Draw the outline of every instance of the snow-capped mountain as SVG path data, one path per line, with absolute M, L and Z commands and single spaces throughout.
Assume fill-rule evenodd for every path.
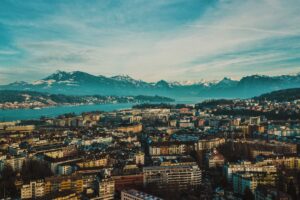
M 83 95 L 92 95 L 96 94 L 105 95 L 160 95 L 172 97 L 177 97 L 182 96 L 186 97 L 193 96 L 198 96 L 214 98 L 227 97 L 251 97 L 276 90 L 283 89 L 300 87 L 300 74 L 293 75 L 269 76 L 254 75 L 245 77 L 238 81 L 226 77 L 219 81 L 213 81 L 207 82 L 202 80 L 198 81 L 170 82 L 163 80 L 154 83 L 150 83 L 140 80 L 136 80 L 129 76 L 123 75 L 110 77 L 102 76 L 97 76 L 79 71 L 70 72 L 58 71 L 42 79 L 31 83 L 19 81 L 6 85 L 0 86 L 0 89 L 37 91 L 40 92 L 57 93 Z

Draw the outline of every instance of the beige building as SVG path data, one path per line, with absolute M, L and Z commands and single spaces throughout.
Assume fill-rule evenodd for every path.
M 133 133 L 137 133 L 141 132 L 143 128 L 142 124 L 137 124 L 133 125 L 121 126 L 117 128 L 117 131 L 129 133 L 131 132 Z
M 135 163 L 138 165 L 144 165 L 145 161 L 145 154 L 143 152 L 139 152 L 135 154 Z
M 32 181 L 28 184 L 24 184 L 21 189 L 21 199 L 33 199 L 39 197 L 43 197 L 45 194 L 45 184 L 43 180 L 39 180 L 35 181 Z
M 112 200 L 114 199 L 115 185 L 115 181 L 113 179 L 109 178 L 105 178 L 99 181 L 99 199 L 102 200 Z
M 195 150 L 198 151 L 206 150 L 210 150 L 219 146 L 220 145 L 225 143 L 225 139 L 223 138 L 216 138 L 212 139 L 205 139 L 199 140 L 199 141 L 195 143 Z

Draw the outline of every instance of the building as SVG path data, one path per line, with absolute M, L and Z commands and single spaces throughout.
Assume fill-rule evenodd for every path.
M 223 138 L 216 138 L 212 139 L 205 139 L 197 140 L 199 141 L 195 143 L 195 150 L 197 151 L 210 150 L 214 148 L 216 148 L 220 145 L 225 143 L 225 139 Z
M 45 184 L 43 180 L 38 180 L 36 181 L 31 181 L 29 182 L 31 183 L 22 185 L 21 192 L 21 199 L 34 199 L 38 197 L 43 197 L 45 194 Z
M 277 168 L 273 165 L 267 165 L 264 163 L 254 163 L 243 161 L 245 162 L 243 162 L 236 164 L 226 163 L 228 164 L 224 165 L 224 172 L 229 182 L 232 182 L 232 177 L 234 173 L 253 172 L 266 172 L 270 173 L 272 172 L 276 173 L 277 172 Z
M 141 173 L 139 174 L 132 174 L 119 176 L 115 176 L 111 177 L 115 180 L 115 189 L 120 192 L 125 189 L 141 189 L 143 186 L 143 174 Z
M 131 125 L 126 125 L 118 127 L 117 130 L 117 131 L 129 133 L 131 132 L 134 133 L 139 133 L 141 132 L 143 128 L 142 124 L 129 124 Z
M 277 173 L 275 172 L 241 172 L 237 173 L 234 173 L 233 176 L 233 189 L 234 193 L 243 195 L 246 188 L 248 188 L 254 193 L 258 185 L 270 185 L 275 186 Z
M 135 163 L 138 165 L 144 165 L 145 163 L 145 154 L 143 152 L 139 152 L 135 154 Z
M 271 186 L 261 185 L 259 185 L 256 189 L 254 194 L 255 196 L 255 200 L 288 200 L 292 200 L 291 196 Z
M 288 169 L 293 169 L 300 170 L 300 158 L 299 158 L 295 156 L 288 157 L 282 156 L 283 157 L 278 157 L 268 158 L 260 162 L 259 163 L 259 164 L 264 165 L 275 165 L 277 167 L 284 167 Z
M 105 155 L 105 156 L 97 158 L 90 159 L 86 159 L 80 162 L 78 162 L 76 163 L 78 167 L 80 167 L 82 169 L 92 168 L 99 167 L 104 167 L 108 165 L 108 155 Z
M 5 164 L 7 164 L 11 166 L 14 171 L 19 172 L 21 171 L 23 165 L 26 160 L 26 157 L 22 156 L 15 156 L 13 157 L 8 158 L 5 160 Z
M 14 132 L 23 133 L 30 133 L 35 130 L 35 126 L 33 125 L 27 125 L 21 126 L 15 125 L 17 126 L 9 126 L 5 128 L 6 133 L 7 132 L 9 132 L 16 133 Z
M 115 185 L 115 181 L 111 178 L 105 178 L 100 180 L 99 181 L 99 186 L 98 190 L 99 199 L 102 200 L 112 200 L 114 199 Z
M 57 176 L 49 177 L 45 178 L 45 194 L 55 193 L 65 191 L 72 191 L 78 194 L 83 192 L 83 180 L 81 175 L 71 175 L 67 176 Z
M 167 189 L 171 188 L 178 189 L 186 189 L 190 187 L 196 187 L 200 185 L 201 181 L 201 171 L 197 165 L 195 164 L 191 164 L 193 165 L 186 165 L 164 166 L 157 166 L 145 167 L 143 168 L 144 178 L 144 186 L 150 185 L 152 184 L 156 185 L 159 189 Z
M 72 171 L 72 166 L 68 165 L 59 165 L 58 168 L 58 174 L 61 175 L 68 175 L 72 174 L 73 170 Z
M 179 127 L 182 128 L 194 128 L 194 122 L 192 122 L 188 119 L 181 119 L 179 122 Z
M 187 145 L 176 141 L 177 142 L 158 142 L 152 143 L 149 147 L 149 154 L 152 156 L 171 155 L 181 155 L 187 153 L 188 149 Z
M 79 194 L 76 193 L 71 191 L 64 191 L 62 192 L 50 194 L 42 198 L 43 199 L 60 200 L 79 200 L 81 199 Z
M 223 167 L 225 160 L 223 155 L 219 153 L 215 148 L 212 153 L 209 154 L 207 161 L 208 167 L 210 168 Z
M 146 194 L 148 193 L 141 192 L 137 190 L 133 189 L 129 189 L 131 190 L 123 190 L 121 193 L 121 200 L 161 200 L 163 199 L 152 195 Z
M 249 125 L 260 125 L 260 121 L 261 121 L 260 117 L 250 117 L 249 120 Z

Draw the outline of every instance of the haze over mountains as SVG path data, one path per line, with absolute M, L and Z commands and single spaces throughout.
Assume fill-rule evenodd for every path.
M 58 94 L 81 95 L 115 95 L 119 96 L 126 95 L 161 95 L 171 97 L 185 97 L 189 96 L 196 97 L 221 98 L 245 98 L 257 96 L 264 93 L 282 89 L 293 88 L 300 87 L 300 74 L 293 75 L 271 76 L 253 75 L 242 78 L 238 81 L 227 78 L 226 77 L 220 81 L 214 82 L 187 82 L 183 83 L 177 82 L 169 82 L 162 80 L 154 83 L 150 83 L 140 80 L 136 80 L 128 76 L 119 76 L 109 77 L 92 75 L 84 72 L 78 71 L 70 72 L 58 71 L 45 78 L 32 83 L 22 82 L 16 82 L 6 85 L 0 86 L 0 90 L 25 90 L 51 93 Z

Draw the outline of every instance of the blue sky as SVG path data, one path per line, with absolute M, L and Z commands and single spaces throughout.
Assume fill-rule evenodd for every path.
M 156 81 L 162 79 L 173 81 L 194 80 L 214 80 L 229 77 L 236 79 L 246 75 L 255 74 L 275 75 L 296 73 L 300 72 L 300 0 L 158 0 L 152 1 L 144 0 L 8 0 L 0 0 L 0 85 L 18 80 L 33 81 L 44 77 L 58 70 L 72 71 L 79 70 L 99 75 L 112 76 L 122 74 L 127 74 L 137 79 L 142 79 L 148 81 Z

